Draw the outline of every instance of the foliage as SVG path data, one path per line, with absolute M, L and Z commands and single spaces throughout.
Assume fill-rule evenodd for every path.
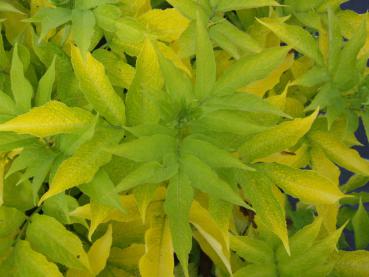
M 369 55 L 369 17 L 340 9 L 341 1 L 265 0 L 155 0 L 1 0 L 0 87 L 0 276 L 34 277 L 75 276 L 141 276 L 146 277 L 189 276 L 330 277 L 368 276 L 369 216 L 365 206 L 369 201 L 368 193 L 357 191 L 369 181 L 369 163 L 352 147 L 360 145 L 354 134 L 361 121 L 369 137 L 369 71 L 366 66 Z M 355 251 L 347 253 L 348 244 L 343 233 L 354 232 Z M 341 185 L 339 180 L 341 168 L 354 173 L 349 181 Z

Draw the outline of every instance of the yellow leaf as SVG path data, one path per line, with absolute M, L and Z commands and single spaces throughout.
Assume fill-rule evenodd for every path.
M 161 213 L 153 213 L 151 220 L 151 227 L 147 231 L 145 235 L 145 240 L 146 250 L 144 256 L 140 260 L 139 265 L 140 273 L 142 277 L 168 277 L 173 276 L 174 268 L 174 261 L 173 248 L 169 225 L 169 222 L 162 210 Z
M 312 141 L 321 147 L 329 158 L 334 162 L 348 170 L 361 175 L 365 176 L 369 176 L 369 162 L 361 157 L 358 152 L 348 147 L 334 136 L 328 132 L 318 131 L 314 131 L 308 136 Z
M 137 206 L 136 201 L 133 195 L 122 195 L 121 198 L 121 204 L 124 210 L 125 211 L 121 211 L 117 209 L 99 204 L 92 201 L 90 204 L 90 211 L 91 209 L 90 218 L 91 222 L 88 235 L 90 240 L 97 227 L 101 224 L 112 220 L 122 222 L 128 222 L 140 219 L 140 215 Z
M 44 137 L 51 136 L 63 133 L 70 133 L 78 131 L 88 126 L 92 120 L 92 115 L 88 112 L 79 108 L 71 108 L 60 102 L 56 101 L 51 101 L 40 107 L 36 107 L 24 114 L 18 116 L 4 123 L 0 124 L 0 131 L 10 131 L 22 134 L 28 134 L 40 137 Z
M 97 112 L 104 117 L 111 123 L 115 125 L 121 125 L 125 123 L 125 106 L 123 101 L 119 95 L 115 91 L 105 73 L 104 66 L 92 56 L 89 52 L 83 58 L 79 48 L 72 46 L 71 51 L 71 60 L 76 76 L 79 81 L 81 89 L 85 97 L 92 105 Z
M 294 58 L 293 54 L 289 54 L 286 58 L 286 60 L 269 74 L 266 78 L 253 82 L 240 90 L 242 91 L 254 94 L 263 97 L 267 91 L 272 89 L 273 88 L 278 84 L 283 73 L 289 69 L 293 64 L 294 62 Z
M 340 174 L 340 170 L 339 169 L 334 163 L 329 160 L 323 150 L 319 145 L 315 144 L 313 144 L 310 150 L 310 154 L 311 158 L 312 168 L 316 171 L 321 175 L 326 177 L 335 183 L 338 183 Z
M 178 39 L 182 33 L 186 30 L 189 24 L 189 20 L 180 14 L 179 11 L 173 8 L 168 8 L 163 10 L 159 9 L 154 9 L 146 13 L 139 17 L 139 19 L 146 27 L 148 31 L 152 34 L 156 36 L 163 41 L 170 42 Z
M 260 162 L 271 163 L 275 162 L 281 164 L 287 165 L 291 167 L 297 168 L 301 168 L 305 167 L 308 163 L 310 158 L 307 144 L 304 144 L 295 151 L 284 151 L 276 153 L 273 154 L 264 158 L 257 159 L 256 162 Z
M 92 270 L 93 272 L 97 275 L 105 268 L 107 260 L 109 256 L 112 243 L 112 228 L 111 224 L 110 224 L 105 234 L 97 240 L 94 243 L 91 247 L 88 252 L 88 256 Z
M 282 151 L 287 149 L 293 146 L 308 132 L 312 125 L 318 114 L 318 110 L 314 112 L 314 113 L 307 117 L 284 122 L 272 128 L 249 137 L 243 145 L 239 149 L 242 159 L 249 161 L 253 161 L 256 159 L 265 157 L 274 153 Z
M 127 271 L 135 271 L 138 267 L 139 262 L 141 258 L 145 253 L 145 245 L 143 244 L 135 244 L 135 243 L 125 248 L 112 247 L 110 255 L 108 262 L 113 265 L 122 268 Z
M 334 203 L 336 204 L 324 205 L 316 205 L 316 209 L 319 216 L 320 217 L 321 217 L 323 221 L 323 225 L 328 232 L 330 233 L 335 231 L 336 230 L 337 222 L 337 218 L 340 206 L 338 203 Z
M 232 272 L 229 257 L 230 257 L 229 244 L 225 239 L 222 231 L 206 209 L 203 208 L 197 201 L 193 201 L 192 206 L 190 212 L 190 221 L 192 225 L 196 228 L 193 233 L 194 236 L 199 243 L 203 250 L 208 256 L 212 258 L 213 262 L 224 269 L 232 275 Z
M 263 164 L 259 167 L 273 182 L 287 193 L 297 198 L 306 203 L 313 204 L 333 204 L 337 203 L 339 199 L 343 198 L 345 195 L 339 190 L 338 186 L 325 177 L 321 176 L 314 171 L 310 170 L 304 170 L 292 168 L 284 165 L 274 164 Z

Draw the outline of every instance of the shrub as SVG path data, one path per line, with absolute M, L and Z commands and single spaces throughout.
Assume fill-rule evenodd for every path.
M 339 9 L 342 1 L 264 0 L 260 1 L 242 0 L 31 0 L 2 1 L 0 5 L 1 25 L 0 60 L 0 276 L 34 277 L 75 276 L 132 276 L 155 277 L 179 276 L 292 277 L 331 277 L 368 276 L 369 217 L 364 205 L 369 199 L 367 192 L 357 192 L 369 181 L 369 163 L 351 146 L 360 145 L 354 134 L 361 121 L 369 134 L 369 72 L 366 66 L 369 52 L 368 17 Z M 338 181 L 342 168 L 354 174 L 344 185 Z M 343 233 L 354 233 L 354 243 L 348 243 Z

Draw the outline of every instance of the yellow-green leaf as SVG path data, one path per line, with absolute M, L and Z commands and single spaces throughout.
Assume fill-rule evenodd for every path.
M 318 64 L 321 65 L 323 61 L 322 55 L 319 50 L 318 43 L 310 33 L 301 27 L 297 25 L 290 25 L 281 22 L 277 19 L 273 20 L 269 19 L 268 21 L 258 19 L 259 22 L 268 28 L 283 41 L 287 43 L 289 46 L 294 48 L 298 51 L 312 59 Z
M 319 131 L 315 131 L 308 135 L 310 139 L 321 147 L 329 158 L 340 166 L 348 170 L 361 175 L 369 176 L 369 162 L 361 157 L 358 152 L 348 147 L 343 143 L 331 134 L 327 132 Z
M 106 146 L 112 143 L 117 143 L 122 137 L 123 133 L 113 129 L 102 128 L 101 130 L 98 130 L 93 138 L 80 146 L 72 156 L 63 161 L 56 171 L 55 175 L 52 179 L 49 190 L 41 197 L 40 202 L 41 203 L 52 196 L 71 188 L 86 183 L 91 182 L 100 167 L 108 163 L 111 159 L 112 155 L 105 151 Z
M 339 189 L 338 186 L 325 177 L 318 175 L 315 171 L 295 169 L 284 165 L 274 164 L 264 164 L 259 166 L 263 173 L 265 173 L 273 182 L 287 193 L 299 199 L 304 202 L 314 204 L 332 204 L 337 203 L 338 200 L 345 196 Z
M 315 111 L 314 113 L 307 117 L 284 122 L 270 129 L 256 134 L 249 137 L 243 145 L 239 149 L 240 154 L 242 158 L 246 161 L 253 161 L 256 159 L 265 157 L 274 153 L 282 151 L 287 149 L 293 146 L 308 132 L 316 118 L 318 114 L 318 111 Z
M 288 254 L 290 253 L 288 234 L 286 220 L 285 210 L 273 193 L 274 184 L 265 176 L 259 173 L 243 172 L 240 176 L 244 193 L 251 203 L 255 210 L 261 224 L 262 224 L 280 238 Z
M 93 118 L 89 112 L 79 108 L 71 108 L 65 105 L 64 103 L 53 100 L 40 107 L 36 107 L 24 114 L 18 116 L 4 123 L 0 124 L 0 131 L 10 131 L 22 134 L 28 134 L 40 137 L 45 137 L 65 133 L 70 133 L 78 131 L 88 126 L 91 122 Z
M 83 270 L 90 270 L 90 266 L 88 257 L 82 246 L 82 243 L 77 235 L 69 231 L 60 223 L 52 217 L 44 215 L 33 215 L 31 223 L 27 229 L 27 239 L 31 244 L 33 249 L 43 254 L 52 260 L 68 267 Z
M 119 95 L 115 91 L 105 73 L 104 66 L 89 53 L 86 53 L 85 57 L 82 56 L 79 48 L 72 46 L 71 53 L 71 58 L 73 67 L 83 93 L 86 98 L 97 111 L 111 123 L 115 125 L 121 125 L 125 123 L 125 106 L 123 101 Z
M 3 276 L 26 277 L 30 276 L 39 277 L 61 277 L 63 276 L 58 269 L 57 265 L 48 261 L 45 256 L 37 252 L 32 249 L 29 242 L 24 240 L 20 240 L 16 245 L 12 253 L 4 262 L 0 268 L 0 275 Z

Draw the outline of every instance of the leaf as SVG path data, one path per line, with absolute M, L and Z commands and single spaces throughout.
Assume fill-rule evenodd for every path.
M 367 276 L 369 272 L 368 261 L 369 257 L 368 252 L 369 251 L 360 250 L 356 251 L 339 251 L 337 260 L 334 267 L 333 272 L 333 276 L 346 277 L 363 277 Z
M 349 148 L 335 137 L 327 132 L 319 131 L 314 131 L 309 134 L 309 138 L 315 143 L 319 145 L 330 159 L 342 167 L 355 173 L 366 176 L 369 176 L 369 162 L 364 159 L 359 155 L 357 151 Z
M 273 188 L 274 184 L 266 177 L 262 174 L 258 173 L 247 173 L 245 172 L 240 174 L 241 183 L 245 196 L 252 202 L 252 206 L 255 210 L 260 222 L 276 235 L 280 238 L 288 254 L 290 254 L 288 234 L 286 220 L 285 210 L 273 193 Z
M 252 53 L 258 53 L 262 51 L 262 48 L 256 40 L 252 36 L 247 33 L 240 30 L 234 25 L 228 21 L 221 21 L 216 24 L 210 27 L 209 32 L 210 37 L 215 43 L 226 51 L 237 60 L 244 55 Z
M 65 105 L 64 103 L 53 100 L 40 107 L 33 108 L 28 112 L 18 116 L 4 123 L 0 124 L 0 131 L 10 131 L 22 134 L 28 134 L 40 137 L 46 137 L 64 133 L 72 133 L 80 130 L 89 125 L 92 120 L 92 117 L 90 113 L 80 108 L 71 108 Z M 38 120 L 43 117 L 42 121 Z
M 83 58 L 78 47 L 72 47 L 71 52 L 71 59 L 73 67 L 83 93 L 86 98 L 97 111 L 111 123 L 114 125 L 121 125 L 125 123 L 125 108 L 123 100 L 120 97 L 115 91 L 105 73 L 104 66 L 99 62 L 89 53 Z
M 177 40 L 183 32 L 188 28 L 189 20 L 181 15 L 178 10 L 172 8 L 168 8 L 163 10 L 159 9 L 153 9 L 145 13 L 139 17 L 139 21 L 140 21 L 145 25 L 149 32 L 163 41 L 170 42 Z
M 359 206 L 357 211 L 352 219 L 352 223 L 354 232 L 355 245 L 356 249 L 364 249 L 368 246 L 369 242 L 369 236 L 367 232 L 367 231 L 369 227 L 369 217 L 368 213 L 363 204 L 361 200 L 360 201 Z
M 115 86 L 128 89 L 131 84 L 135 74 L 135 68 L 130 65 L 120 57 L 112 52 L 101 48 L 99 48 L 93 52 L 93 57 L 103 64 L 106 69 L 106 72 L 110 81 L 113 86 Z M 137 70 L 138 63 L 136 63 L 136 68 Z
M 118 194 L 115 188 L 114 184 L 111 180 L 108 174 L 103 170 L 99 170 L 94 177 L 91 182 L 87 183 L 88 184 L 83 184 L 79 187 L 82 191 L 84 193 L 90 197 L 93 201 L 106 206 L 118 209 L 122 209 L 121 202 Z
M 363 21 L 359 28 L 352 38 L 349 40 L 341 52 L 337 65 L 334 69 L 333 81 L 337 87 L 346 90 L 351 88 L 356 85 L 359 81 L 360 77 L 360 73 L 358 71 L 358 62 L 357 57 L 361 48 L 364 46 L 367 35 L 365 21 Z
M 220 0 L 216 6 L 217 11 L 225 12 L 234 10 L 251 9 L 263 7 L 268 6 L 277 6 L 281 5 L 277 2 L 273 0 L 261 0 L 257 1 L 247 0 Z
M 15 12 L 13 13 L 23 14 L 23 12 L 19 10 L 9 3 L 5 2 L 0 2 L 0 11 L 5 12 Z
M 239 195 L 224 181 L 206 164 L 196 157 L 192 155 L 188 154 L 183 154 L 181 157 L 181 168 L 191 181 L 192 186 L 201 191 L 204 192 L 217 199 L 219 199 L 241 206 L 245 206 L 245 203 Z
M 208 211 L 201 206 L 197 201 L 193 201 L 192 206 L 190 212 L 190 220 L 191 224 L 195 227 L 193 234 L 195 238 L 200 245 L 202 249 L 212 260 L 217 266 L 224 268 L 227 272 L 231 274 L 231 266 L 229 260 L 229 254 L 230 256 L 228 245 L 224 238 L 223 233 L 220 229 L 217 224 L 212 218 Z
M 182 173 L 179 173 L 171 179 L 168 186 L 165 203 L 164 205 L 165 211 L 168 217 L 170 229 L 172 236 L 172 241 L 174 250 L 180 262 L 186 277 L 189 277 L 188 268 L 188 262 L 189 256 L 192 246 L 192 231 L 189 222 L 189 213 L 191 206 L 194 193 L 188 177 Z
M 63 194 L 58 194 L 46 200 L 43 205 L 42 210 L 44 214 L 53 217 L 59 221 L 60 223 L 67 224 L 79 223 L 84 224 L 83 221 L 79 221 L 79 219 L 70 216 L 69 213 L 75 209 L 79 206 L 78 201 L 73 197 L 69 195 Z
M 202 105 L 202 110 L 206 113 L 222 110 L 228 110 L 250 112 L 255 112 L 268 113 L 281 116 L 288 116 L 277 108 L 258 96 L 253 95 L 244 93 L 234 93 L 236 94 L 226 96 L 222 96 L 211 98 Z
M 41 32 L 39 36 L 39 42 L 40 42 L 45 38 L 49 31 L 50 31 L 66 23 L 72 19 L 72 10 L 65 8 L 58 7 L 54 8 L 43 8 L 38 11 L 33 17 L 28 19 L 27 21 L 30 22 L 36 22 L 41 24 Z
M 229 153 L 222 149 L 221 149 L 214 145 L 205 141 L 190 137 L 186 137 L 183 141 L 181 147 L 181 152 L 183 153 L 190 154 L 195 156 L 204 162 L 206 162 L 210 167 L 215 168 L 223 167 L 224 168 L 237 168 L 247 170 L 254 170 L 245 165 L 239 160 L 233 156 Z
M 106 146 L 112 143 L 117 143 L 121 138 L 123 134 L 117 130 L 111 129 L 103 128 L 98 131 L 92 139 L 81 145 L 73 155 L 73 156 L 63 161 L 57 170 L 51 182 L 49 190 L 41 197 L 39 203 L 41 203 L 50 197 L 71 188 L 91 181 L 99 169 L 99 168 L 108 163 L 111 159 L 111 155 L 104 150 Z
M 288 52 L 290 48 L 286 47 L 277 47 L 273 48 L 267 49 L 260 53 L 250 56 L 245 56 L 227 68 L 223 75 L 217 80 L 213 94 L 220 95 L 232 93 L 235 90 L 247 85 L 252 82 L 258 80 L 262 79 L 269 75 L 271 70 L 276 68 L 283 63 Z
M 305 30 L 301 27 L 296 25 L 290 25 L 283 23 L 278 20 L 272 20 L 264 21 L 257 19 L 259 23 L 260 23 L 269 29 L 277 36 L 283 41 L 287 43 L 290 47 L 294 48 L 298 51 L 310 58 L 314 60 L 318 65 L 322 65 L 323 61 L 321 53 L 319 52 L 319 48 L 317 42 L 309 32 Z
M 109 256 L 112 243 L 112 228 L 111 224 L 109 224 L 107 230 L 104 235 L 95 241 L 91 247 L 88 252 L 88 256 L 91 267 L 92 270 L 94 274 L 98 275 L 105 267 Z
M 88 50 L 95 31 L 95 22 L 96 24 L 95 16 L 93 12 L 89 10 L 85 10 L 73 9 L 72 12 L 72 22 L 71 33 L 75 42 L 80 49 L 83 56 L 85 55 Z
M 148 183 L 155 184 L 162 182 L 171 178 L 177 173 L 178 169 L 178 165 L 176 161 L 176 157 L 169 155 L 164 158 L 164 162 L 162 164 L 158 162 L 150 162 L 144 163 L 139 166 L 122 179 L 116 188 L 118 192 L 125 191 L 133 188 L 139 185 Z
M 266 131 L 260 132 L 249 137 L 246 141 L 239 149 L 240 154 L 242 159 L 249 162 L 259 158 L 265 157 L 271 154 L 282 151 L 289 148 L 293 146 L 308 132 L 316 118 L 318 114 L 318 110 L 309 116 L 301 119 L 295 119 L 291 121 L 287 121 L 280 124 Z
M 198 13 L 196 23 L 196 77 L 195 90 L 195 94 L 198 99 L 201 100 L 209 96 L 211 92 L 216 81 L 216 66 L 214 53 L 212 44 L 209 37 L 205 22 L 202 22 L 199 14 Z
M 249 236 L 236 236 L 230 235 L 230 248 L 235 251 L 237 255 L 241 257 L 247 261 L 254 264 L 265 264 L 270 263 L 270 264 L 274 263 L 274 260 L 272 248 L 265 242 L 261 240 L 256 239 Z
M 4 206 L 0 206 L 0 237 L 4 237 L 8 235 L 12 234 L 17 231 L 26 218 L 24 214 L 18 210 L 14 208 Z
M 191 97 L 192 99 L 193 87 L 192 83 L 186 73 L 181 70 L 174 65 L 173 62 L 164 57 L 161 53 L 158 53 L 161 71 L 165 80 L 166 89 L 171 98 L 176 101 L 180 102 L 184 100 L 190 101 Z
M 35 102 L 36 106 L 41 106 L 45 104 L 51 100 L 52 92 L 55 79 L 55 65 L 56 57 L 55 55 L 51 64 L 45 73 L 40 80 L 35 98 Z
M 287 166 L 276 164 L 264 164 L 259 167 L 273 182 L 287 193 L 299 199 L 304 202 L 314 204 L 334 204 L 340 199 L 345 196 L 338 188 L 336 184 L 333 183 L 328 179 L 319 175 L 315 172 L 311 170 L 303 170 L 291 168 Z
M 127 120 L 130 125 L 135 125 L 147 123 L 157 123 L 160 115 L 158 107 L 156 102 L 161 95 L 160 90 L 163 85 L 163 80 L 160 68 L 158 57 L 150 40 L 146 39 L 136 61 L 136 72 L 131 85 L 129 88 L 126 100 L 127 106 Z
M 76 235 L 69 231 L 61 224 L 53 218 L 45 215 L 33 215 L 31 223 L 27 229 L 27 239 L 31 244 L 33 249 L 43 254 L 55 262 L 60 263 L 68 267 L 83 270 L 89 270 L 90 266 L 87 254 L 83 249 L 81 241 Z
M 145 236 L 145 253 L 139 261 L 139 265 L 140 273 L 142 277 L 150 277 L 173 276 L 174 266 L 173 248 L 170 231 L 168 219 L 162 214 L 158 214 L 152 216 L 151 223 L 151 227 L 146 231 Z
M 58 267 L 54 264 L 48 261 L 45 256 L 33 250 L 32 249 L 29 242 L 24 240 L 20 240 L 16 245 L 12 253 L 8 258 L 3 264 L 0 268 L 0 274 L 5 276 L 24 277 L 30 276 L 41 277 L 62 277 L 63 275 L 59 272 Z M 11 268 L 7 268 L 8 265 Z
M 13 54 L 12 59 L 10 72 L 11 88 L 14 97 L 17 110 L 20 113 L 29 111 L 31 107 L 31 100 L 33 96 L 33 88 L 29 80 L 25 77 L 24 70 L 24 66 L 19 56 L 18 44 L 16 44 L 13 50 Z
M 108 152 L 113 154 L 119 156 L 138 162 L 159 161 L 163 160 L 164 156 L 170 153 L 175 153 L 177 145 L 176 140 L 174 137 L 166 135 L 162 135 L 156 134 L 158 135 L 140 137 L 140 138 L 118 145 L 114 147 L 109 147 Z

